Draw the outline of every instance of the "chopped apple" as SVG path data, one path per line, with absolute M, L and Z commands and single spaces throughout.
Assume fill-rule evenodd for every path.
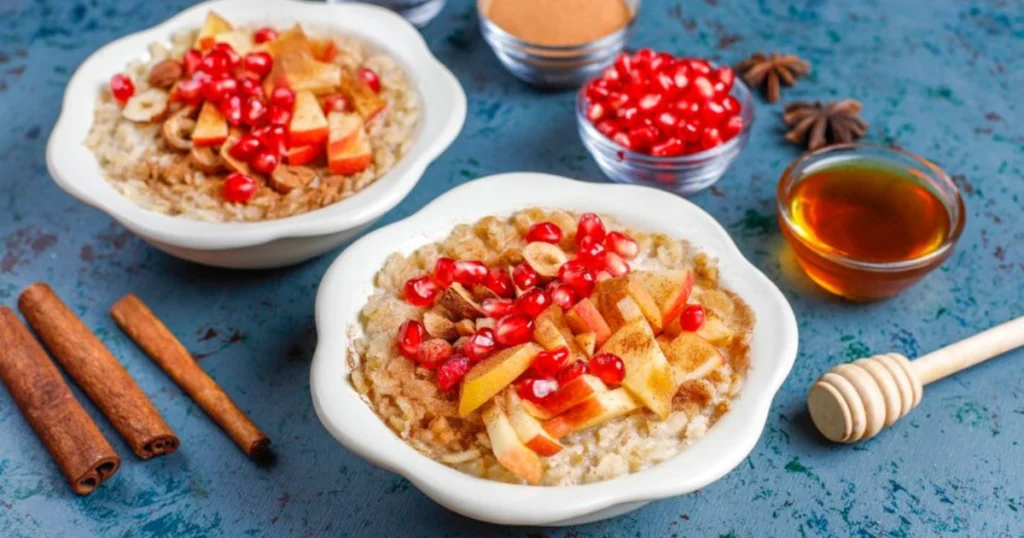
M 575 378 L 544 399 L 540 404 L 550 417 L 556 416 L 581 403 L 596 394 L 607 391 L 608 387 L 597 377 L 586 373 Z
M 507 398 L 506 414 L 512 426 L 520 440 L 529 448 L 538 454 L 547 457 L 555 455 L 563 449 L 562 445 L 545 431 L 539 421 L 528 413 L 524 406 L 523 402 L 513 390 L 506 390 Z
M 704 323 L 695 333 L 716 345 L 726 345 L 731 337 L 732 333 L 721 319 L 716 316 L 708 314 Z
M 192 135 L 192 141 L 194 146 L 213 146 L 223 144 L 227 138 L 229 133 L 229 126 L 225 117 L 214 103 L 208 101 L 203 104 L 195 125 Z
M 338 55 L 339 50 L 332 39 L 320 39 L 316 40 L 312 40 L 311 43 L 312 51 L 315 58 L 324 62 L 331 62 Z
M 594 333 L 596 340 L 596 345 L 600 346 L 611 336 L 612 331 L 608 324 L 592 301 L 588 298 L 583 298 L 566 313 L 566 320 L 570 328 L 576 333 L 585 333 L 590 332 Z
M 287 52 L 299 52 L 314 55 L 314 48 L 313 43 L 305 33 L 299 24 L 295 24 L 289 29 L 278 35 L 278 37 L 270 41 L 257 45 L 255 50 L 262 50 L 268 52 L 275 58 Z
M 297 91 L 295 95 L 294 110 L 289 129 L 289 143 L 295 145 L 304 145 L 321 144 L 328 139 L 330 131 L 327 119 L 315 96 L 310 90 Z
M 328 147 L 328 152 L 340 153 L 344 151 L 347 145 L 355 139 L 364 126 L 362 119 L 357 113 L 335 112 L 331 112 L 327 116 L 329 130 Z
M 565 412 L 544 423 L 543 427 L 551 435 L 556 438 L 584 430 L 628 413 L 639 408 L 640 404 L 624 389 L 621 388 L 597 394 Z
M 672 368 L 676 384 L 681 384 L 686 381 L 703 378 L 725 363 L 725 359 L 714 345 L 707 340 L 692 332 L 684 332 L 669 341 L 659 339 L 659 344 L 663 352 Z
M 531 366 L 536 355 L 542 351 L 541 347 L 532 342 L 505 349 L 477 364 L 467 373 L 462 383 L 460 396 L 459 409 L 460 416 L 465 416 L 477 409 L 513 382 Z
M 618 307 L 620 301 L 626 297 L 633 299 L 651 327 L 656 334 L 661 332 L 663 325 L 663 319 L 660 310 L 648 291 L 637 281 L 627 275 L 606 280 L 598 283 L 592 296 L 597 308 L 613 331 L 626 324 L 627 320 L 623 318 Z
M 342 150 L 333 152 L 328 147 L 328 166 L 331 173 L 345 175 L 355 174 L 363 171 L 370 165 L 373 159 L 373 152 L 368 137 L 362 128 L 357 133 L 355 138 L 348 143 Z
M 352 73 L 347 72 L 342 75 L 340 84 L 342 93 L 349 99 L 355 109 L 363 119 L 364 121 L 368 122 L 386 107 L 387 102 L 371 89 L 363 79 Z
M 247 162 L 237 159 L 230 154 L 230 150 L 243 135 L 241 130 L 232 128 L 229 132 L 229 135 L 222 145 L 219 153 L 221 158 L 230 170 L 251 176 L 252 172 Z
M 215 37 L 219 34 L 232 31 L 234 28 L 229 22 L 211 10 L 207 16 L 197 36 L 193 46 L 200 50 L 208 50 L 215 44 Z
M 286 86 L 297 92 L 308 90 L 318 95 L 334 93 L 341 83 L 342 71 L 341 66 L 335 64 L 317 61 L 309 51 L 297 50 L 286 50 L 275 56 L 273 68 L 264 83 L 264 91 L 269 95 L 276 86 Z
M 510 471 L 530 484 L 538 484 L 542 478 L 543 468 L 539 457 L 520 440 L 506 414 L 495 405 L 491 404 L 483 412 L 483 419 L 491 443 L 492 449 L 499 463 Z
M 562 347 L 568 348 L 570 362 L 585 359 L 584 353 L 576 341 L 573 334 L 565 321 L 563 312 L 560 306 L 553 304 L 537 316 L 535 322 L 534 339 L 546 349 L 550 350 Z
M 597 348 L 596 340 L 596 334 L 592 332 L 588 332 L 575 335 L 576 342 L 588 359 L 593 356 Z
M 621 384 L 664 420 L 671 411 L 671 402 L 678 387 L 673 371 L 657 342 L 650 326 L 644 320 L 636 320 L 622 327 L 599 349 L 601 353 L 613 353 L 624 361 L 626 376 Z
M 286 151 L 285 156 L 288 163 L 292 165 L 305 165 L 310 163 L 315 160 L 323 154 L 325 150 L 325 145 L 320 143 L 311 144 L 291 147 Z
M 242 56 L 252 51 L 253 47 L 253 43 L 252 38 L 249 32 L 242 30 L 233 30 L 235 31 L 222 32 L 213 36 L 213 45 L 220 43 L 224 43 L 230 46 L 238 54 Z
M 629 275 L 638 282 L 646 289 L 660 309 L 663 317 L 667 320 L 671 316 L 678 315 L 686 303 L 692 291 L 694 283 L 694 275 L 692 271 L 677 270 L 673 271 L 635 271 Z

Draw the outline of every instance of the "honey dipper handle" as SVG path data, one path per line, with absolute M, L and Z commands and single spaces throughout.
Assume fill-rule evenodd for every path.
M 930 353 L 915 360 L 911 363 L 923 386 L 985 361 L 1013 349 L 1024 345 L 1024 316 L 1022 316 Z

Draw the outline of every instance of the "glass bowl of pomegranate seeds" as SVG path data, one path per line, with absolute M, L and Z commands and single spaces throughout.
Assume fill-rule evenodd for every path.
M 728 66 L 716 66 L 702 59 L 675 57 L 667 53 L 643 49 L 633 54 L 623 54 L 597 78 L 584 85 L 578 93 L 576 112 L 579 130 L 583 142 L 607 176 L 617 182 L 647 185 L 686 195 L 695 193 L 714 184 L 745 148 L 754 116 L 752 93 Z

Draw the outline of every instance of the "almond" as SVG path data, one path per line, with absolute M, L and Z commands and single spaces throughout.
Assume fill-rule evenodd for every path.
M 181 77 L 184 71 L 182 64 L 176 60 L 168 59 L 160 62 L 153 66 L 149 74 L 148 79 L 149 85 L 155 88 L 166 89 L 174 85 Z
M 316 172 L 310 168 L 305 166 L 291 165 L 279 165 L 273 170 L 268 179 L 268 185 L 275 191 L 280 194 L 287 194 L 297 188 L 302 188 L 307 186 L 316 178 Z
M 560 267 L 568 261 L 567 255 L 559 247 L 552 244 L 541 242 L 531 242 L 524 247 L 522 252 L 524 260 L 532 268 L 542 277 L 549 279 L 558 277 Z

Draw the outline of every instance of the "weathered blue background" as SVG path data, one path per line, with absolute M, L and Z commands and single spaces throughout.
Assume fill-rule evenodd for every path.
M 0 389 L 0 536 L 432 536 L 436 535 L 565 536 L 1024 536 L 1024 354 L 1021 350 L 929 388 L 921 407 L 891 432 L 855 447 L 826 446 L 815 436 L 804 409 L 804 392 L 814 377 L 835 363 L 892 349 L 913 356 L 1024 312 L 1023 130 L 1024 8 L 1020 0 L 978 2 L 921 0 L 844 2 L 760 0 L 647 1 L 633 43 L 732 63 L 755 51 L 788 50 L 812 60 L 814 73 L 783 99 L 861 99 L 874 141 L 897 144 L 933 159 L 955 177 L 965 194 L 969 219 L 960 247 L 946 265 L 915 288 L 888 302 L 856 306 L 825 297 L 794 269 L 793 258 L 782 249 L 773 211 L 775 180 L 799 151 L 782 143 L 778 107 L 759 102 L 751 146 L 717 187 L 694 198 L 729 229 L 743 252 L 780 284 L 800 319 L 801 347 L 796 367 L 775 402 L 765 434 L 752 455 L 732 474 L 696 494 L 652 504 L 620 519 L 573 529 L 503 529 L 470 521 L 436 506 L 402 479 L 347 454 L 320 426 L 310 405 L 307 372 L 314 341 L 311 312 L 317 283 L 334 254 L 288 270 L 248 273 L 213 270 L 177 261 L 148 247 L 105 216 L 74 202 L 51 183 L 44 165 L 44 146 L 69 75 L 90 52 L 115 37 L 156 24 L 189 2 L 135 0 L 0 0 L 0 303 L 11 305 L 29 282 L 46 279 L 107 342 L 180 435 L 183 449 L 171 457 L 140 463 L 96 410 L 86 405 L 125 460 L 120 474 L 88 498 L 75 497 L 4 391 Z M 534 170 L 604 181 L 575 134 L 571 94 L 533 93 L 503 71 L 479 35 L 472 1 L 459 0 L 424 31 L 432 49 L 458 76 L 468 93 L 470 113 L 463 134 L 401 205 L 384 217 L 382 224 L 402 219 L 451 186 L 497 171 Z M 106 313 L 113 301 L 131 290 L 143 297 L 202 359 L 203 365 L 272 438 L 280 458 L 269 469 L 253 465 L 161 371 L 122 336 Z

